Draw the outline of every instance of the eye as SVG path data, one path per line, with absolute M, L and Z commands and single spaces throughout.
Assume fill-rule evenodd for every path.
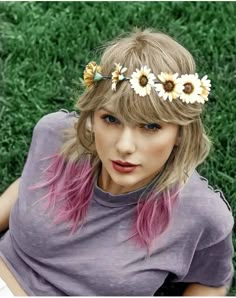
M 101 117 L 104 121 L 105 122 L 109 124 L 118 123 L 119 123 L 119 120 L 113 116 L 108 114 L 106 114 Z
M 151 132 L 157 131 L 157 130 L 161 129 L 161 126 L 159 124 L 153 123 L 149 123 L 147 124 L 143 124 L 140 126 L 147 130 Z

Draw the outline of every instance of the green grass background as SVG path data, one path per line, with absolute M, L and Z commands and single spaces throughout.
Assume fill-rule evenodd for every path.
M 0 160 L 0 193 L 15 179 L 20 176 L 27 154 L 34 125 L 44 114 L 56 111 L 61 108 L 72 110 L 76 99 L 83 89 L 81 82 L 83 67 L 88 61 L 99 58 L 99 46 L 121 33 L 131 30 L 136 26 L 143 28 L 150 27 L 158 29 L 172 36 L 189 49 L 195 58 L 198 66 L 197 71 L 201 74 L 208 74 L 212 82 L 212 90 L 206 110 L 203 116 L 206 128 L 214 143 L 214 147 L 208 159 L 199 169 L 200 173 L 208 178 L 212 186 L 223 190 L 227 199 L 231 204 L 234 214 L 236 210 L 236 181 L 235 177 L 236 161 L 236 91 L 235 87 L 236 71 L 236 2 L 150 2 L 0 2 Z M 229 294 L 236 295 L 236 286 L 235 281 Z

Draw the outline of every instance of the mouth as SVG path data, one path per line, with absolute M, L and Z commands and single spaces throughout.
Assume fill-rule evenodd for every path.
M 119 160 L 114 160 L 116 161 L 111 161 L 114 163 L 120 166 L 128 167 L 139 166 L 137 164 L 133 164 L 128 162 L 123 162 Z
M 120 164 L 120 161 L 119 163 L 115 161 L 112 161 L 112 163 L 113 169 L 120 173 L 130 173 L 134 171 L 137 167 L 139 165 L 129 164 L 131 163 Z

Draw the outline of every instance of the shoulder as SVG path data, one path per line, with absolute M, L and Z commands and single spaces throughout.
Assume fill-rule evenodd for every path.
M 50 113 L 42 117 L 36 124 L 34 128 L 34 132 L 40 131 L 43 130 L 59 130 L 68 128 L 73 125 L 73 123 L 79 116 L 75 111 L 71 112 L 68 111 L 64 109 L 62 109 L 56 112 Z
M 60 147 L 64 141 L 64 133 L 66 129 L 73 128 L 74 123 L 78 119 L 78 115 L 75 111 L 69 112 L 66 110 L 60 110 L 54 113 L 50 113 L 42 117 L 36 124 L 33 130 L 32 139 L 30 149 L 30 153 L 34 155 L 35 159 L 37 157 L 38 159 L 48 155 L 54 154 Z
M 180 193 L 179 198 L 180 205 L 183 212 L 189 216 L 198 224 L 199 230 L 201 233 L 201 245 L 200 249 L 206 247 L 213 245 L 218 242 L 224 239 L 227 235 L 231 233 L 233 227 L 234 221 L 231 209 L 229 204 L 220 190 L 214 190 L 208 183 L 207 179 L 201 176 L 195 171 L 191 177 L 190 177 Z
M 51 157 L 58 153 L 65 140 L 64 135 L 65 130 L 72 128 L 75 122 L 78 118 L 78 114 L 75 112 L 69 112 L 65 110 L 61 110 L 56 112 L 48 114 L 42 117 L 36 124 L 33 131 L 31 142 L 28 152 L 25 164 L 21 175 L 23 180 L 27 185 L 35 185 L 38 181 L 39 177 L 44 174 L 44 169 L 48 168 L 51 162 Z

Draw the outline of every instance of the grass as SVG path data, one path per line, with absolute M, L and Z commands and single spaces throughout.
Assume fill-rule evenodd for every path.
M 236 40 L 235 36 L 236 2 L 150 2 L 145 2 L 0 2 L 0 129 L 0 166 L 1 170 L 0 193 L 17 177 L 20 176 L 27 154 L 34 125 L 43 115 L 63 107 L 72 110 L 76 99 L 83 89 L 79 83 L 82 76 L 83 66 L 92 59 L 98 59 L 100 54 L 98 47 L 119 34 L 130 30 L 134 27 L 152 27 L 168 33 L 189 49 L 196 59 L 198 67 L 197 71 L 201 74 L 208 74 L 213 86 L 206 111 L 203 116 L 206 128 L 214 143 L 214 147 L 208 159 L 199 169 L 200 173 L 208 178 L 212 186 L 223 189 L 226 197 L 230 203 L 234 213 L 236 209 L 236 181 L 235 177 L 236 159 L 236 92 L 235 88 L 236 68 Z M 231 296 L 236 294 L 236 282 L 230 292 Z

